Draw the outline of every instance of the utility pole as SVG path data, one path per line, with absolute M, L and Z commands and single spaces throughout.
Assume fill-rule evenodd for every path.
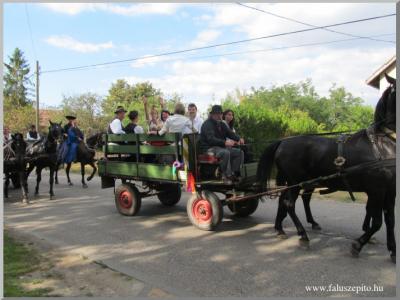
M 39 63 L 40 62 L 36 61 L 36 129 L 39 133 L 39 72 L 40 66 L 39 68 Z

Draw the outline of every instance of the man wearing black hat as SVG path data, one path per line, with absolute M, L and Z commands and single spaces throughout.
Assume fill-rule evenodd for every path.
M 113 121 L 109 124 L 108 129 L 108 133 L 117 134 L 125 134 L 125 131 L 123 130 L 122 121 L 125 117 L 125 113 L 127 112 L 122 106 L 118 106 L 115 112 L 115 117 Z
M 200 150 L 203 152 L 212 152 L 216 157 L 220 158 L 220 165 L 223 181 L 228 184 L 237 179 L 240 175 L 240 166 L 243 160 L 243 152 L 237 148 L 233 148 L 234 145 L 239 144 L 243 144 L 243 140 L 230 129 L 222 120 L 223 111 L 221 105 L 214 105 L 207 120 L 203 124 L 201 128 L 200 139 Z
M 64 144 L 68 145 L 61 150 L 66 151 L 67 152 L 62 154 L 64 157 L 63 162 L 68 163 L 76 162 L 77 158 L 77 155 L 78 145 L 83 141 L 84 137 L 82 131 L 78 128 L 76 120 L 76 116 L 72 115 L 69 115 L 65 117 L 67 118 L 69 122 L 64 127 L 64 132 L 67 136 L 66 135 L 67 138 Z

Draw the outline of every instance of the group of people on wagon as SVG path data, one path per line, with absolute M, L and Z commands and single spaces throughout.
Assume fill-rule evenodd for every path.
M 181 102 L 175 105 L 173 115 L 165 108 L 164 101 L 160 97 L 160 102 L 162 110 L 160 119 L 154 105 L 148 114 L 147 99 L 145 96 L 143 100 L 145 108 L 145 112 L 148 128 L 148 134 L 162 135 L 166 133 L 180 133 L 184 134 L 199 133 L 200 137 L 199 142 L 200 149 L 202 153 L 208 153 L 215 156 L 219 159 L 222 176 L 222 180 L 227 184 L 240 180 L 240 167 L 244 160 L 244 153 L 242 149 L 234 147 L 238 145 L 244 145 L 244 140 L 236 132 L 234 125 L 234 112 L 230 110 L 223 111 L 221 105 L 213 105 L 208 118 L 205 122 L 197 113 L 197 106 L 193 103 L 189 104 L 187 114 L 185 107 Z M 138 124 L 139 120 L 139 115 L 138 111 L 133 111 L 129 112 L 128 117 L 131 122 L 124 128 L 122 123 L 127 112 L 122 106 L 118 106 L 115 112 L 115 117 L 108 127 L 108 133 L 118 134 L 133 133 L 144 133 L 144 129 Z

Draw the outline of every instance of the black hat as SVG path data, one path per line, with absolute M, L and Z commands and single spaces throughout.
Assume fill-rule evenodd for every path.
M 75 120 L 76 118 L 76 116 L 72 115 L 69 115 L 65 116 L 66 119 L 71 120 Z
M 133 120 L 137 118 L 138 116 L 138 111 L 134 110 L 132 111 L 130 111 L 128 115 L 128 118 L 131 120 Z
M 122 107 L 124 106 L 118 106 L 115 112 L 114 113 L 116 114 L 122 112 L 126 112 L 124 113 L 128 112 Z
M 213 105 L 211 110 L 210 113 L 211 114 L 221 114 L 223 113 L 222 106 L 220 105 Z

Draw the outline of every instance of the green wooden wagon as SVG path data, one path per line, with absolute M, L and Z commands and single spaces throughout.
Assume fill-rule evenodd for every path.
M 198 134 L 193 134 L 182 136 L 178 134 L 167 134 L 160 136 L 141 134 L 104 134 L 103 138 L 104 144 L 103 148 L 104 157 L 98 161 L 98 167 L 102 188 L 114 188 L 115 194 L 115 203 L 119 213 L 123 215 L 134 216 L 139 212 L 143 198 L 156 195 L 162 204 L 169 206 L 175 205 L 180 200 L 182 191 L 191 192 L 192 196 L 187 203 L 187 213 L 193 225 L 204 230 L 213 230 L 221 223 L 223 216 L 223 206 L 227 205 L 234 214 L 243 217 L 251 215 L 257 209 L 259 201 L 257 194 L 259 190 L 256 180 L 257 162 L 246 163 L 241 166 L 242 181 L 232 184 L 224 184 L 220 177 L 218 160 L 210 154 L 199 154 L 197 146 Z M 116 180 L 121 180 L 121 184 L 116 185 Z

